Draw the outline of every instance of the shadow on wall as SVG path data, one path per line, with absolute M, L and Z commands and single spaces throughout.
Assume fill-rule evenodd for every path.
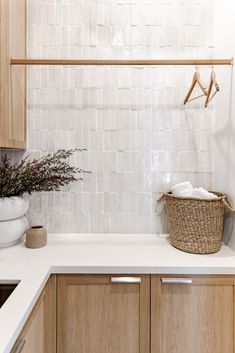
M 233 118 L 234 106 L 233 108 L 234 92 L 233 83 L 235 78 L 233 68 L 232 70 L 224 71 L 222 74 L 224 77 L 223 95 L 220 96 L 216 105 L 216 114 L 214 138 L 215 150 L 215 180 L 214 180 L 216 189 L 227 194 L 232 205 L 235 206 L 235 191 L 234 184 L 235 162 L 234 156 L 235 146 L 235 128 Z M 223 241 L 234 249 L 235 249 L 235 237 L 234 230 L 235 214 L 230 212 L 226 212 L 224 228 L 224 236 Z
M 231 238 L 233 232 L 234 226 L 234 214 L 233 214 L 230 212 L 228 212 L 225 217 L 224 230 L 223 242 L 226 244 L 228 244 Z

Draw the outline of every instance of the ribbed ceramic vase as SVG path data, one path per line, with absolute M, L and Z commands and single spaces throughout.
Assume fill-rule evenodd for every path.
M 21 241 L 21 239 L 25 233 L 28 228 L 28 221 L 25 215 L 27 213 L 29 206 L 29 202 L 27 198 L 23 197 L 8 197 L 4 198 L 0 198 L 0 248 L 10 247 L 16 244 Z
M 43 247 L 47 245 L 47 231 L 45 227 L 41 225 L 37 225 L 39 226 L 33 226 L 28 229 L 26 233 L 26 244 L 25 242 L 26 247 L 33 249 L 35 249 Z

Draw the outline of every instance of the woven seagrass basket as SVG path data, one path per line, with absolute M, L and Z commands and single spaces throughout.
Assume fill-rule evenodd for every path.
M 205 254 L 214 253 L 219 251 L 222 243 L 225 207 L 232 211 L 234 211 L 225 194 L 214 192 L 212 192 L 218 196 L 218 199 L 208 200 L 195 198 L 175 197 L 170 192 L 163 194 L 162 198 L 166 201 L 168 224 L 171 244 L 175 247 L 186 252 L 198 254 Z

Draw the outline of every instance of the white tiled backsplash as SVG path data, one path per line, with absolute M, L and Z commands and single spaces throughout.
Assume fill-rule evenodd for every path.
M 179 181 L 189 180 L 195 185 L 211 188 L 213 184 L 213 134 L 214 111 L 211 105 L 208 109 L 203 109 L 203 101 L 196 101 L 185 107 L 182 103 L 194 71 L 194 67 L 78 67 L 32 67 L 28 69 L 28 150 L 37 157 L 60 148 L 84 147 L 89 151 L 82 154 L 78 153 L 71 159 L 72 163 L 92 170 L 92 175 L 85 175 L 83 183 L 70 185 L 57 193 L 45 193 L 32 195 L 29 216 L 32 223 L 46 223 L 50 232 L 141 233 L 156 233 L 165 232 L 165 214 L 155 202 L 160 193 Z M 72 58 L 109 59 L 191 58 L 210 58 L 213 54 L 213 0 L 29 0 L 28 56 L 38 58 Z M 201 68 L 201 76 L 208 82 L 211 68 Z M 20 152 L 11 153 L 15 160 L 23 156 Z

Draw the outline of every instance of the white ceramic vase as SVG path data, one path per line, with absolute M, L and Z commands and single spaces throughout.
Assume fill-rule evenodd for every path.
M 27 213 L 29 206 L 29 202 L 27 198 L 21 197 L 11 197 L 7 198 L 0 198 L 0 248 L 8 247 L 17 244 L 21 239 L 21 238 L 25 233 L 28 228 L 28 221 L 25 215 Z

